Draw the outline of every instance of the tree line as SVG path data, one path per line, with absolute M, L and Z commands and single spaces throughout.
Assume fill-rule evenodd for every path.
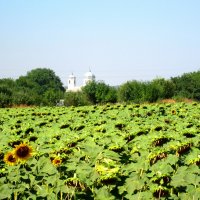
M 132 103 L 155 102 L 159 100 L 172 98 L 175 99 L 182 99 L 187 98 L 199 101 L 200 99 L 200 71 L 186 73 L 180 76 L 169 78 L 171 79 L 157 78 L 150 81 L 135 81 L 137 80 L 128 81 L 120 86 L 112 87 L 101 81 L 93 81 L 84 86 L 81 91 L 75 92 L 66 92 L 60 79 L 51 69 L 42 68 L 38 68 L 28 72 L 26 76 L 21 76 L 15 80 L 6 78 L 4 79 L 0 79 L 0 107 L 9 107 L 21 105 L 25 105 L 30 106 L 30 105 L 41 106 L 56 106 L 62 98 L 65 106 L 80 106 L 96 104 L 115 103 L 120 102 Z
M 24 105 L 49 106 L 53 106 L 59 99 L 63 98 L 63 95 L 65 90 L 59 77 L 55 75 L 54 71 L 50 69 L 42 68 L 38 68 L 28 72 L 26 76 L 21 76 L 17 79 L 16 80 L 10 79 L 0 79 L 0 107 L 7 107 L 20 105 Z

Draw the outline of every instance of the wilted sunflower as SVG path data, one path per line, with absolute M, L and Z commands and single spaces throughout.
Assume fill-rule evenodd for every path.
M 7 152 L 9 153 L 5 154 L 4 158 L 4 162 L 7 164 L 12 166 L 17 164 L 18 160 L 15 156 L 14 152 Z
M 54 166 L 59 166 L 62 162 L 61 158 L 57 157 L 53 159 L 52 162 Z
M 28 145 L 24 143 L 21 144 L 16 146 L 15 150 L 14 151 L 15 157 L 21 161 L 25 161 L 26 160 L 32 156 L 32 151 L 33 151 L 31 146 Z

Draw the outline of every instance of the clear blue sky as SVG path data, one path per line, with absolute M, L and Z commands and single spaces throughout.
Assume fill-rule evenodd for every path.
M 171 78 L 169 77 L 180 75 L 186 72 L 196 71 L 200 69 L 200 0 L 0 0 L 0 78 L 6 78 L 10 77 L 15 79 L 31 70 L 35 68 L 42 67 L 51 68 L 61 79 L 65 86 L 69 75 L 72 71 L 77 77 L 80 85 L 84 74 L 90 68 L 96 76 L 97 80 L 104 80 L 107 84 L 114 85 L 118 85 L 130 80 L 150 80 L 157 77 Z

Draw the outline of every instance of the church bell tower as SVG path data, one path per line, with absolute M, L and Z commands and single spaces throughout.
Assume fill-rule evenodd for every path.
M 76 78 L 73 74 L 73 73 L 69 76 L 68 81 L 68 90 L 73 90 L 76 86 Z

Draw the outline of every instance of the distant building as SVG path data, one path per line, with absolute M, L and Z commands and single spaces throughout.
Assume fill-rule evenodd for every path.
M 95 80 L 95 76 L 96 75 L 92 74 L 91 69 L 90 71 L 85 73 L 84 75 L 83 86 L 84 86 L 91 81 L 94 81 Z
M 76 78 L 74 74 L 73 73 L 70 75 L 69 75 L 67 83 L 68 84 L 67 87 L 66 92 L 71 91 L 73 92 L 80 91 L 83 86 L 84 86 L 91 81 L 94 81 L 95 80 L 95 76 L 91 71 L 90 69 L 88 73 L 87 71 L 84 75 L 83 84 L 82 86 L 76 86 Z

